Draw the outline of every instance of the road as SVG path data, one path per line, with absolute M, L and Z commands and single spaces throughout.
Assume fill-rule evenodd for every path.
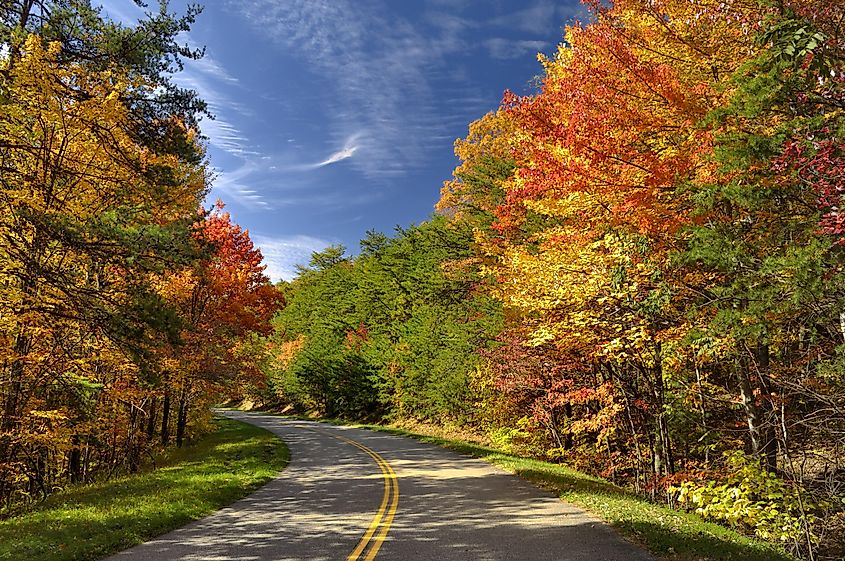
M 477 560 L 502 561 L 654 561 L 653 557 L 619 537 L 613 530 L 557 497 L 487 463 L 408 438 L 357 429 L 241 412 L 224 412 L 226 416 L 258 425 L 279 435 L 290 447 L 291 461 L 281 476 L 247 497 L 199 521 L 109 558 L 109 561 L 229 561 L 336 560 L 359 561 L 421 560 L 432 561 Z

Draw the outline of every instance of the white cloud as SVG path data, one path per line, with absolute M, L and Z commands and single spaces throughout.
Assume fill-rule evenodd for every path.
M 557 2 L 549 0 L 540 0 L 533 5 L 504 15 L 493 19 L 490 23 L 497 26 L 545 36 L 551 26 L 563 27 L 565 19 L 580 11 L 579 3 L 575 2 L 569 5 L 561 5 Z
M 104 15 L 117 22 L 125 26 L 132 26 L 138 23 L 138 21 L 144 17 L 144 10 L 130 0 L 103 0 L 98 3 L 102 6 Z
M 520 58 L 530 54 L 535 54 L 551 45 L 547 41 L 531 40 L 517 40 L 501 38 L 492 38 L 483 42 L 489 52 L 491 57 L 504 60 Z
M 262 168 L 256 160 L 247 160 L 238 168 L 233 171 L 227 171 L 215 168 L 213 184 L 217 194 L 227 202 L 235 201 L 242 206 L 254 210 L 270 210 L 271 206 L 260 193 L 255 190 L 255 185 L 247 180 Z
M 352 157 L 357 149 L 357 146 L 351 146 L 349 147 L 345 147 L 338 151 L 332 154 L 326 159 L 320 163 L 316 164 L 317 167 L 321 167 L 347 159 Z
M 203 118 L 200 124 L 201 131 L 211 146 L 233 157 L 241 165 L 231 172 L 215 170 L 214 186 L 227 200 L 254 209 L 268 209 L 269 205 L 262 196 L 247 186 L 247 175 L 262 169 L 258 162 L 262 155 L 250 142 L 249 138 L 236 123 L 243 117 L 252 113 L 235 100 L 244 90 L 240 83 L 211 52 L 206 51 L 205 56 L 197 60 L 184 60 L 184 70 L 173 76 L 173 81 L 181 87 L 195 90 L 201 99 L 205 100 L 214 118 Z M 127 26 L 136 25 L 144 16 L 144 11 L 131 0 L 102 0 L 103 11 L 109 16 Z M 183 33 L 179 37 L 190 49 L 197 50 L 202 47 L 195 43 L 189 34 Z
M 285 280 L 292 280 L 296 274 L 296 265 L 307 265 L 313 252 L 325 250 L 332 242 L 309 236 L 299 235 L 280 237 L 271 237 L 252 234 L 251 237 L 254 244 L 260 248 L 264 257 L 264 263 L 268 266 L 265 272 L 272 281 Z
M 192 67 L 202 74 L 213 78 L 219 81 L 235 84 L 239 83 L 239 79 L 233 76 L 223 67 L 221 63 L 207 54 L 200 59 L 187 63 Z M 191 48 L 197 48 L 192 46 Z
M 252 117 L 252 112 L 236 100 L 247 92 L 238 79 L 231 74 L 211 53 L 207 52 L 202 59 L 185 61 L 184 70 L 173 78 L 182 87 L 195 90 L 208 105 L 210 111 L 214 117 L 201 119 L 200 128 L 203 135 L 208 138 L 209 145 L 231 157 L 235 164 L 226 170 L 215 169 L 213 185 L 218 195 L 222 195 L 226 202 L 233 202 L 254 210 L 267 210 L 271 208 L 265 197 L 254 189 L 254 178 L 263 174 L 266 169 L 268 157 L 254 145 L 238 123 L 242 122 L 244 117 Z M 189 37 L 185 37 L 190 48 L 196 48 Z
M 210 112 L 214 115 L 214 119 L 204 119 L 201 125 L 203 134 L 209 138 L 210 144 L 234 156 L 258 155 L 249 145 L 248 137 L 234 123 L 237 119 L 231 114 L 233 111 L 242 115 L 249 112 L 233 99 L 231 88 L 235 87 L 240 90 L 238 80 L 228 73 L 221 63 L 207 53 L 202 59 L 185 61 L 184 70 L 173 77 L 174 81 L 182 87 L 195 90 L 203 100 L 207 102 Z
M 345 142 L 342 148 L 334 152 L 319 162 L 306 164 L 293 164 L 282 167 L 283 171 L 306 171 L 315 170 L 353 157 L 353 156 L 359 148 L 359 144 L 360 134 L 355 134 L 348 138 Z M 278 166 L 272 166 L 272 169 L 276 169 Z M 289 138 L 288 142 L 293 141 Z

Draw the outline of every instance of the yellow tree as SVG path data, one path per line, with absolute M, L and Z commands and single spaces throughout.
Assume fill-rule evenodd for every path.
M 137 143 L 137 124 L 124 102 L 131 92 L 150 90 L 155 86 L 130 78 L 119 68 L 95 70 L 78 63 L 60 62 L 62 47 L 31 34 L 3 59 L 2 103 L 0 109 L 0 310 L 2 325 L 2 417 L 0 421 L 0 461 L 4 466 L 1 496 L 7 499 L 21 480 L 28 491 L 49 492 L 49 475 L 60 472 L 61 456 L 47 444 L 64 445 L 71 449 L 71 472 L 77 477 L 81 468 L 81 428 L 109 408 L 124 421 L 140 424 L 140 405 L 131 392 L 121 395 L 120 388 L 138 387 L 140 356 L 154 341 L 153 332 L 172 330 L 173 319 L 148 282 L 166 264 L 192 258 L 187 242 L 206 183 L 203 165 L 187 163 L 174 155 L 158 154 Z M 132 449 L 130 426 L 113 447 Z M 112 449 L 100 461 L 124 461 L 127 455 Z M 166 190 L 156 177 L 169 177 Z M 65 437 L 48 440 L 55 433 Z

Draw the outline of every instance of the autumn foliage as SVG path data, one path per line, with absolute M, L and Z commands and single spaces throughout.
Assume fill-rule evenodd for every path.
M 269 329 L 269 319 L 281 305 L 280 295 L 264 277 L 260 251 L 253 247 L 247 232 L 230 222 L 228 214 L 201 210 L 209 183 L 195 119 L 202 106 L 193 93 L 180 90 L 167 81 L 168 60 L 189 54 L 175 43 L 175 34 L 193 18 L 191 10 L 183 19 L 161 12 L 150 25 L 128 30 L 104 20 L 85 3 L 13 2 L 1 10 L 4 52 L 0 57 L 0 385 L 0 501 L 5 506 L 45 496 L 70 482 L 81 482 L 139 469 L 155 448 L 206 430 L 209 404 L 236 385 L 259 384 L 253 338 Z M 84 27 L 62 18 L 75 9 Z
M 554 57 L 539 56 L 543 74 L 538 92 L 524 96 L 505 91 L 500 108 L 476 121 L 454 147 L 461 163 L 443 187 L 432 229 L 466 233 L 457 240 L 441 234 L 440 274 L 426 278 L 407 266 L 382 277 L 386 248 L 408 244 L 413 234 L 405 231 L 373 253 L 346 262 L 345 290 L 368 295 L 339 310 L 335 336 L 356 342 L 344 352 L 360 357 L 378 406 L 347 413 L 465 423 L 489 434 L 498 445 L 580 466 L 654 498 L 694 510 L 812 558 L 842 554 L 845 417 L 843 276 L 845 83 L 845 13 L 841 2 L 729 0 L 620 0 L 589 3 L 590 23 L 570 26 Z M 475 361 L 454 364 L 465 373 L 464 407 L 439 411 L 414 399 L 440 380 L 407 377 L 415 363 L 427 366 L 457 348 L 446 338 L 436 346 L 415 337 L 430 325 L 408 321 L 401 311 L 419 309 L 425 288 L 459 278 L 467 299 L 492 297 L 497 304 L 478 311 L 498 320 L 475 341 Z M 286 343 L 285 370 L 308 353 L 314 334 L 282 316 L 278 326 Z M 298 309 L 317 306 L 307 287 L 340 273 L 340 267 L 309 271 L 289 287 L 288 296 Z M 470 306 L 466 300 L 447 306 L 453 312 Z M 386 322 L 397 330 L 377 338 Z M 448 328 L 453 318 L 442 312 L 441 327 Z
M 645 495 L 738 528 L 812 559 L 845 556 L 845 344 L 845 148 L 845 6 L 838 0 L 618 0 L 588 2 L 589 22 L 570 26 L 554 56 L 539 56 L 541 81 L 530 96 L 505 92 L 499 108 L 474 122 L 454 147 L 460 163 L 443 187 L 434 218 L 388 236 L 370 231 L 352 258 L 340 246 L 317 252 L 292 282 L 270 287 L 248 233 L 233 223 L 221 205 L 202 211 L 208 180 L 197 123 L 202 101 L 167 81 L 169 63 L 193 54 L 173 41 L 188 22 L 161 13 L 157 25 L 128 30 L 102 20 L 81 2 L 88 29 L 0 7 L 5 50 L 0 61 L 0 400 L 0 498 L 8 503 L 47 494 L 61 485 L 138 468 L 149 451 L 200 431 L 215 398 L 250 394 L 293 410 L 360 419 L 415 420 L 476 430 L 501 448 L 575 465 Z M 51 3 L 26 3 L 34 11 Z
M 840 323 L 842 154 L 843 12 L 839 3 L 692 2 L 619 0 L 610 5 L 595 3 L 590 25 L 570 27 L 554 59 L 540 57 L 545 73 L 539 93 L 521 98 L 507 91 L 494 119 L 508 124 L 472 145 L 507 146 L 496 157 L 511 160 L 514 172 L 496 183 L 500 198 L 489 223 L 462 210 L 479 207 L 477 194 L 449 184 L 440 205 L 458 219 L 474 221 L 494 291 L 510 318 L 500 347 L 487 358 L 493 383 L 532 420 L 525 427 L 545 441 L 545 453 L 584 466 L 643 491 L 716 514 L 716 495 L 690 493 L 706 480 L 719 481 L 734 451 L 745 452 L 762 479 L 769 472 L 799 494 L 788 509 L 774 496 L 752 496 L 760 519 L 720 518 L 809 555 L 836 542 L 828 531 L 842 520 L 840 493 L 821 490 L 837 484 L 844 443 L 840 346 L 843 334 Z M 477 154 L 460 154 L 466 162 L 457 171 L 463 175 Z M 781 509 L 778 520 L 766 518 L 769 509 Z

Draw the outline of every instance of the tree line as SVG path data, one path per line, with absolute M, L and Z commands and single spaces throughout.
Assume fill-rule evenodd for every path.
M 129 27 L 108 20 L 86 0 L 13 0 L 0 3 L 0 367 L 0 504 L 7 506 L 43 497 L 70 482 L 83 482 L 139 469 L 153 451 L 206 430 L 210 424 L 209 404 L 227 389 L 260 383 L 258 335 L 269 330 L 269 320 L 283 301 L 264 275 L 260 252 L 220 205 L 206 210 L 202 205 L 209 188 L 209 175 L 198 121 L 208 111 L 195 92 L 178 87 L 172 79 L 184 60 L 203 55 L 178 44 L 178 34 L 189 29 L 200 9 L 192 6 L 180 17 L 162 8 Z
M 555 56 L 540 57 L 543 73 L 537 92 L 524 97 L 507 92 L 499 109 L 470 124 L 468 136 L 455 144 L 461 163 L 444 187 L 434 218 L 388 237 L 369 232 L 355 258 L 334 247 L 318 254 L 283 291 L 289 305 L 274 319 L 275 333 L 266 340 L 271 358 L 264 366 L 275 400 L 332 416 L 423 421 L 464 426 L 488 434 L 499 446 L 567 463 L 787 547 L 809 559 L 836 558 L 845 552 L 845 363 L 844 236 L 845 148 L 845 5 L 825 0 L 619 0 L 589 3 L 590 22 L 569 27 Z

